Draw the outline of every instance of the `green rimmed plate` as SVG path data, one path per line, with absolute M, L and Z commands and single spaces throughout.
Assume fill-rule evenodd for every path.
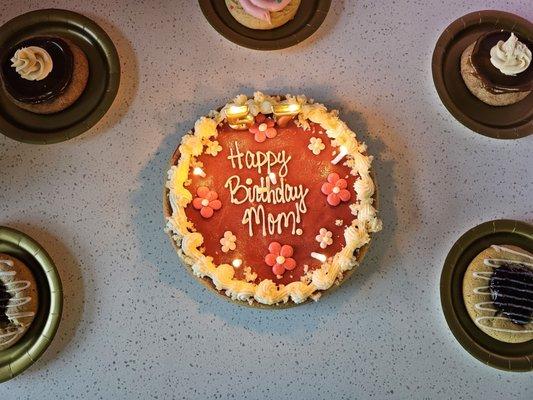
M 298 44 L 312 35 L 321 25 L 325 19 L 329 10 L 331 4 L 331 0 L 303 0 L 293 20 L 277 28 L 268 30 L 263 30 L 251 29 L 239 23 L 231 14 L 228 9 L 224 0 L 199 0 L 200 7 L 204 15 L 213 28 L 221 34 L 225 38 L 241 46 L 257 50 L 276 50 L 286 48 Z
M 104 30 L 93 21 L 82 15 L 71 11 L 54 9 L 43 9 L 24 14 L 13 19 L 0 27 L 1 51 L 14 47 L 17 43 L 26 38 L 39 35 L 53 35 L 63 37 L 73 42 L 83 50 L 88 59 L 90 72 L 86 89 L 79 99 L 70 107 L 59 113 L 48 115 L 35 114 L 19 108 L 8 99 L 3 89 L 0 87 L 0 133 L 18 141 L 36 144 L 49 144 L 68 140 L 90 129 L 103 117 L 115 99 L 120 84 L 120 62 L 115 46 Z
M 492 338 L 478 328 L 468 314 L 463 299 L 462 287 L 464 274 L 473 258 L 493 244 L 518 246 L 533 253 L 533 225 L 518 221 L 508 220 L 496 220 L 483 223 L 473 228 L 461 236 L 451 249 L 446 259 L 441 276 L 440 287 L 441 303 L 446 320 L 454 336 L 465 349 L 476 358 L 489 366 L 508 371 L 533 371 L 533 341 L 521 343 L 505 343 Z
M 0 253 L 6 253 L 24 262 L 33 273 L 38 287 L 39 301 L 37 313 L 30 327 L 24 336 L 13 346 L 0 352 L 0 382 L 6 381 L 23 372 L 41 356 L 50 344 L 58 328 L 62 313 L 63 297 L 61 279 L 52 260 L 45 250 L 34 240 L 25 234 L 14 229 L 0 226 Z

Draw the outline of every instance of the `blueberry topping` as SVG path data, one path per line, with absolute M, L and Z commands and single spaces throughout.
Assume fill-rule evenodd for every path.
M 8 303 L 12 296 L 11 295 L 7 290 L 4 284 L 0 281 L 0 328 L 10 323 L 10 321 L 6 314 L 7 308 Z
M 499 267 L 495 268 L 489 282 L 489 287 L 492 301 L 497 311 L 514 323 L 520 325 L 524 325 L 530 322 L 533 316 L 533 269 L 521 264 L 503 263 Z

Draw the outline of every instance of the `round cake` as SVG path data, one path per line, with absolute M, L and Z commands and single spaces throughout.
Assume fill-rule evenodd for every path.
M 252 98 L 240 95 L 220 109 L 197 121 L 193 130 L 184 136 L 171 162 L 165 193 L 166 230 L 170 234 L 179 255 L 196 276 L 233 300 L 254 305 L 278 306 L 289 303 L 301 304 L 309 299 L 317 300 L 324 291 L 339 283 L 359 262 L 372 233 L 382 229 L 375 206 L 375 187 L 371 173 L 372 157 L 367 154 L 365 145 L 357 140 L 354 132 L 338 117 L 338 113 L 302 96 L 275 97 L 256 92 Z

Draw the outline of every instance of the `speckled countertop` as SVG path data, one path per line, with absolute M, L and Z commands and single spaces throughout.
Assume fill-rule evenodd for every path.
M 499 217 L 533 221 L 531 156 L 533 145 L 531 138 L 500 142 L 471 132 L 451 117 L 438 98 L 431 77 L 431 55 L 438 36 L 449 23 L 467 12 L 491 8 L 512 11 L 532 20 L 531 1 L 391 1 L 385 7 L 381 1 L 335 0 L 323 26 L 310 40 L 284 51 L 263 53 L 239 47 L 225 40 L 207 23 L 195 1 L 41 0 L 38 7 L 70 8 L 94 19 L 108 32 L 119 50 L 123 71 L 119 96 L 107 116 L 92 130 L 69 142 L 48 146 L 25 145 L 0 136 L 0 225 L 15 227 L 33 236 L 47 248 L 62 274 L 66 310 L 57 337 L 42 358 L 24 374 L 0 386 L 1 399 L 111 398 L 115 399 L 190 398 L 316 399 L 497 398 L 531 399 L 532 375 L 505 373 L 485 366 L 463 350 L 448 329 L 441 310 L 438 289 L 443 260 L 456 238 L 478 223 Z M 364 138 L 375 158 L 384 231 L 376 236 L 367 259 L 355 275 L 334 294 L 312 304 L 276 313 L 233 306 L 203 288 L 184 270 L 163 231 L 161 196 L 167 162 L 182 134 L 192 127 L 195 118 L 241 92 L 252 93 L 254 89 L 284 93 L 304 93 L 341 110 L 341 116 Z M 35 7 L 33 1 L 0 1 L 0 24 Z

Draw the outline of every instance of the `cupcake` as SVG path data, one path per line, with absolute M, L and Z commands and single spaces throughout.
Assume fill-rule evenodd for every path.
M 461 74 L 466 85 L 472 94 L 482 101 L 493 106 L 504 106 L 514 104 L 526 98 L 533 89 L 533 70 L 531 66 L 532 52 L 532 43 L 510 31 L 494 31 L 485 34 L 465 49 L 461 57 Z
M 300 4 L 300 0 L 225 0 L 227 8 L 233 17 L 241 24 L 251 29 L 264 30 L 274 29 L 283 25 L 294 18 Z
M 21 108 L 37 114 L 50 114 L 62 111 L 71 106 L 81 95 L 85 89 L 89 75 L 89 67 L 87 57 L 79 47 L 64 38 L 48 37 L 33 37 L 19 43 L 14 47 L 3 53 L 1 57 L 0 78 L 4 89 L 11 101 Z
M 479 329 L 494 339 L 507 343 L 521 343 L 533 340 L 533 256 L 523 249 L 513 246 L 500 246 L 494 245 L 479 254 L 473 259 L 465 273 L 463 281 L 463 298 L 468 314 Z
M 27 331 L 33 321 L 38 305 L 38 294 L 35 280 L 29 268 L 21 261 L 6 254 L 0 253 L 0 351 L 4 350 L 14 345 Z

